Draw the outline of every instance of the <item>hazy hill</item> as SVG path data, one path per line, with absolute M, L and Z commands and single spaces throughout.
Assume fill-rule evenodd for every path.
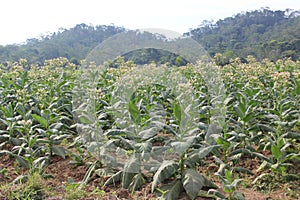
M 80 60 L 85 58 L 88 53 L 96 46 L 109 37 L 110 37 L 125 30 L 124 28 L 111 25 L 108 26 L 104 25 L 96 26 L 96 27 L 84 24 L 77 24 L 74 28 L 68 29 L 61 29 L 57 32 L 43 37 L 38 39 L 36 38 L 28 39 L 25 44 L 19 45 L 14 45 L 0 46 L 0 62 L 12 61 L 16 61 L 20 58 L 26 58 L 28 61 L 36 63 L 42 63 L 46 60 L 58 57 L 65 57 L 71 59 L 71 61 L 76 62 Z
M 300 55 L 300 12 L 289 9 L 282 11 L 273 11 L 263 7 L 262 9 L 249 12 L 240 13 L 232 17 L 225 18 L 214 23 L 209 21 L 203 21 L 201 25 L 197 28 L 192 30 L 184 35 L 190 36 L 199 42 L 208 51 L 211 56 L 215 56 L 217 53 L 217 57 L 225 62 L 231 58 L 236 56 L 244 58 L 251 54 L 258 59 L 268 58 L 272 60 L 277 60 L 278 58 L 289 57 L 293 58 L 294 60 L 299 59 Z
M 231 58 L 239 57 L 243 59 L 249 55 L 253 55 L 259 60 L 266 58 L 273 60 L 285 57 L 290 57 L 295 60 L 299 59 L 300 55 L 300 12 L 289 9 L 282 11 L 273 11 L 266 8 L 249 12 L 244 12 L 215 22 L 203 21 L 198 28 L 193 29 L 184 35 L 191 37 L 201 44 L 219 64 L 227 64 Z M 111 25 L 91 26 L 84 24 L 80 24 L 70 29 L 60 29 L 58 32 L 39 38 L 28 39 L 25 44 L 15 45 L 0 46 L 0 63 L 4 63 L 8 61 L 17 61 L 21 58 L 25 58 L 30 62 L 43 64 L 44 60 L 59 57 L 66 57 L 76 64 L 80 59 L 84 59 L 91 50 L 107 38 L 121 32 L 125 31 L 125 28 Z M 134 59 L 138 62 L 148 62 L 155 61 L 161 64 L 161 60 L 157 58 L 157 52 L 163 58 L 164 62 L 168 54 L 149 49 L 144 51 L 132 52 L 125 57 Z M 139 53 L 147 56 L 143 59 L 140 58 Z M 173 54 L 172 59 L 176 58 Z

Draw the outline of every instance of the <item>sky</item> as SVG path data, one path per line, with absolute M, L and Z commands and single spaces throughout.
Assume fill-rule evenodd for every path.
M 0 33 L 0 45 L 4 45 L 24 42 L 30 38 L 36 38 L 46 34 L 56 32 L 61 28 L 71 28 L 78 24 L 85 23 L 89 25 L 108 25 L 112 24 L 130 29 L 155 28 L 162 28 L 182 33 L 187 32 L 192 28 L 197 28 L 203 20 L 212 20 L 216 21 L 227 17 L 231 17 L 243 11 L 251 11 L 259 9 L 263 7 L 268 7 L 272 10 L 284 10 L 288 8 L 300 10 L 300 0 L 201 0 L 103 0 L 105 1 L 97 0 L 4 0 L 0 2 L 0 22 L 1 26 Z

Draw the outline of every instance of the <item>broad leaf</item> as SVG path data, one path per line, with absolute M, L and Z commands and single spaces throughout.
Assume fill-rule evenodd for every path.
M 230 147 L 230 142 L 225 139 L 221 137 L 218 137 L 216 140 L 217 144 L 221 145 L 222 148 L 226 150 L 227 149 Z
M 252 184 L 256 184 L 256 182 L 258 182 L 260 180 L 271 179 L 269 180 L 273 179 L 273 175 L 269 173 L 264 173 L 262 174 L 261 174 L 255 178 L 253 182 L 252 183 Z
M 231 184 L 233 187 L 237 189 L 243 181 L 243 179 L 235 179 Z
M 207 189 L 208 188 L 212 189 L 216 189 L 219 187 L 217 185 L 210 180 L 205 176 L 201 174 L 202 177 L 204 182 L 203 183 L 203 190 L 204 188 Z
M 59 156 L 65 159 L 66 153 L 66 149 L 64 147 L 60 146 L 54 146 L 52 149 L 53 153 L 54 153 Z
M 282 152 L 281 152 L 279 147 L 277 145 L 272 145 L 271 148 L 272 155 L 276 158 L 277 161 L 282 155 Z
M 175 151 L 180 154 L 184 153 L 190 146 L 192 144 L 186 141 L 181 142 L 179 141 L 178 141 L 176 142 L 172 142 L 171 145 L 175 150 Z
M 132 182 L 133 177 L 138 173 L 140 172 L 140 161 L 136 158 L 134 158 L 125 163 L 124 170 L 122 180 L 122 187 L 127 189 Z
M 173 110 L 174 115 L 177 120 L 178 120 L 179 124 L 181 124 L 182 115 L 181 117 L 182 113 L 181 105 L 180 104 L 176 102 L 174 105 Z
M 208 195 L 216 197 L 214 198 L 216 199 L 226 199 L 226 198 L 222 193 L 215 189 L 210 189 L 207 193 Z
M 120 171 L 118 172 L 109 178 L 104 184 L 104 186 L 109 186 L 107 185 L 115 184 L 121 181 L 123 173 L 123 171 Z
M 247 174 L 254 175 L 254 173 L 248 169 L 241 167 L 235 167 L 234 166 L 233 171 L 236 172 Z
M 147 140 L 155 136 L 157 132 L 157 128 L 155 127 L 151 127 L 153 128 L 149 128 L 140 132 L 139 135 L 141 138 L 141 139 L 146 140 Z
M 130 101 L 128 104 L 128 110 L 131 118 L 135 124 L 139 124 L 141 121 L 141 115 L 139 110 L 137 106 L 135 105 L 133 101 Z
M 233 151 L 228 155 L 231 156 L 232 156 L 240 154 L 245 154 L 243 155 L 251 154 L 250 150 L 243 148 L 239 148 L 241 149 L 237 149 Z
M 242 120 L 245 116 L 246 109 L 245 104 L 241 103 L 240 103 L 239 104 L 234 106 L 237 116 L 241 118 Z
M 126 136 L 126 135 L 128 132 L 122 129 L 121 130 L 119 129 L 108 129 L 110 130 L 106 131 L 104 135 L 109 136 Z
M 204 158 L 205 157 L 215 148 L 219 147 L 219 145 L 210 145 L 212 146 L 205 147 L 200 149 L 198 153 L 200 159 Z
M 20 165 L 25 168 L 30 169 L 30 162 L 27 160 L 26 160 L 21 156 L 14 154 L 12 154 Z
M 166 159 L 158 169 L 153 178 L 152 186 L 151 191 L 153 192 L 154 190 L 157 186 L 160 183 L 164 180 L 172 176 L 176 172 L 178 168 L 178 164 L 173 161 L 167 160 Z
M 91 125 L 92 124 L 95 122 L 95 117 L 92 116 L 92 114 L 89 114 L 83 113 L 78 116 L 80 122 L 83 124 Z
M 290 138 L 300 140 L 300 133 L 294 132 L 288 132 L 285 138 Z
M 202 149 L 197 150 L 190 155 L 186 160 L 185 162 L 192 167 L 193 166 L 197 163 L 203 158 L 207 156 L 213 149 L 219 147 L 219 145 L 211 145 L 211 146 L 200 148 Z
M 36 114 L 31 114 L 32 118 L 39 122 L 41 124 L 43 128 L 48 128 L 49 125 L 47 120 L 44 118 Z
M 182 180 L 183 186 L 187 194 L 191 199 L 195 199 L 195 198 L 198 194 L 198 193 L 204 185 L 204 180 L 201 174 L 196 171 L 197 170 L 191 169 L 186 169 L 183 174 L 183 178 Z
M 251 112 L 247 114 L 243 119 L 243 121 L 247 123 L 248 122 L 254 117 L 255 113 Z
M 250 153 L 257 157 L 268 162 L 268 163 L 272 163 L 272 161 L 268 158 L 262 154 L 260 153 L 254 152 L 252 152 Z
M 142 174 L 140 173 L 136 174 L 132 179 L 132 182 L 130 184 L 128 188 L 131 192 L 133 192 L 137 190 L 146 182 Z
M 176 180 L 166 185 L 162 186 L 161 190 L 166 191 L 166 193 L 162 195 L 163 199 L 168 200 L 173 200 L 178 199 L 180 194 L 183 190 L 183 186 L 181 181 L 180 180 Z
M 13 155 L 10 151 L 6 150 L 1 150 L 0 153 L 0 157 L 4 155 Z

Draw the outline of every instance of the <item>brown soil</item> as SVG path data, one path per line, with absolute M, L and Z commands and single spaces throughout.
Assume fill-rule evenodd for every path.
M 72 178 L 76 182 L 80 182 L 83 178 L 87 170 L 87 166 L 77 166 L 70 164 L 71 158 L 62 159 L 61 157 L 54 156 L 51 163 L 46 170 L 46 174 L 50 174 L 54 177 L 44 181 L 48 192 L 45 199 L 50 200 L 58 200 L 65 199 L 66 187 L 68 181 L 68 177 Z M 99 199 L 113 200 L 120 199 L 156 199 L 154 194 L 151 193 L 151 184 L 149 183 L 144 185 L 142 189 L 132 194 L 129 191 L 118 186 L 104 187 L 102 185 L 105 180 L 95 175 L 94 175 L 85 189 L 87 195 L 83 198 L 84 200 Z M 14 159 L 8 156 L 2 156 L 0 159 L 0 169 L 6 169 L 6 173 L 0 173 L 0 200 L 6 199 L 7 192 L 1 186 L 11 183 L 15 178 L 21 174 L 25 174 L 28 172 L 18 166 Z M 260 200 L 295 199 L 300 198 L 300 195 L 292 198 L 288 196 L 287 187 L 280 188 L 267 194 L 262 193 L 250 188 L 242 188 L 238 190 L 245 194 L 247 200 Z M 247 168 L 255 172 L 259 164 L 258 160 L 252 159 L 246 159 L 241 165 L 248 166 Z M 91 192 L 97 188 L 106 192 L 100 197 L 91 193 Z M 215 172 L 217 168 L 212 166 L 213 167 L 207 169 L 206 173 Z M 181 200 L 188 200 L 187 195 L 183 193 L 180 197 Z M 294 185 L 294 192 L 299 191 L 300 185 Z M 196 200 L 202 200 L 205 198 L 197 197 Z M 216 184 L 221 188 L 221 183 Z M 211 162 L 211 158 L 206 161 Z M 254 175 L 250 180 L 254 178 Z M 218 179 L 214 179 L 216 182 Z

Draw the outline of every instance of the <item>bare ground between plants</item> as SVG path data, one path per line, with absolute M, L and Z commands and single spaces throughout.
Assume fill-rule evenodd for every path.
M 53 159 L 51 164 L 46 169 L 46 174 L 51 174 L 54 178 L 46 179 L 43 183 L 47 191 L 43 199 L 52 200 L 58 200 L 65 199 L 66 193 L 65 188 L 68 182 L 68 178 L 72 178 L 76 182 L 80 182 L 84 177 L 87 170 L 87 166 L 76 166 L 70 163 L 71 158 L 63 159 L 56 156 Z M 151 193 L 151 183 L 145 184 L 143 188 L 133 194 L 128 190 L 121 188 L 117 185 L 117 186 L 106 187 L 102 186 L 104 179 L 95 175 L 94 175 L 88 184 L 84 189 L 86 194 L 79 198 L 83 200 L 100 199 L 112 200 L 123 199 L 156 199 L 155 194 Z M 3 171 L 0 175 L 0 200 L 8 199 L 8 190 L 14 188 L 12 185 L 8 187 L 2 187 L 9 184 L 19 175 L 28 173 L 27 171 L 18 167 L 18 165 L 13 158 L 6 156 L 2 156 L 0 159 L 0 169 Z M 268 194 L 257 191 L 253 189 L 240 187 L 239 191 L 243 193 L 247 200 L 274 200 L 295 199 L 288 196 L 287 189 L 282 186 L 282 187 L 268 193 Z M 182 200 L 189 200 L 189 197 L 184 193 L 182 193 L 179 199 Z M 97 194 L 93 194 L 93 191 L 98 187 L 98 191 L 102 191 L 101 195 Z M 300 190 L 300 184 L 296 182 L 295 188 Z M 203 200 L 208 198 L 197 197 L 196 200 Z M 216 184 L 221 188 L 221 184 L 217 182 Z M 249 164 L 256 164 L 258 163 L 252 162 Z M 300 194 L 298 194 L 296 198 L 300 197 Z M 300 192 L 294 191 L 293 192 L 299 193 Z

